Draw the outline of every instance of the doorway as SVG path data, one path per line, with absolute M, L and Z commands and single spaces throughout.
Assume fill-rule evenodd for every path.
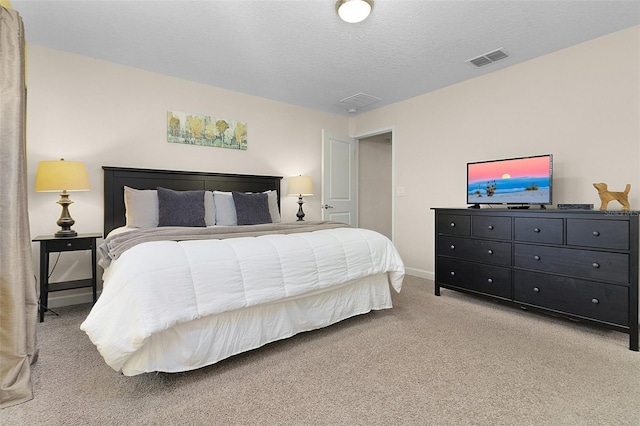
M 358 139 L 358 217 L 359 227 L 374 230 L 393 240 L 393 186 L 392 175 L 393 144 L 392 131 L 371 136 L 363 137 Z

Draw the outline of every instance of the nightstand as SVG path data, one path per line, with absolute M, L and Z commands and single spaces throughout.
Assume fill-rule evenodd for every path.
M 92 287 L 93 293 L 93 304 L 97 299 L 97 288 L 96 271 L 97 267 L 96 250 L 97 247 L 96 240 L 103 235 L 99 233 L 92 233 L 90 234 L 80 234 L 75 237 L 56 238 L 52 235 L 39 236 L 31 241 L 40 243 L 40 295 L 39 318 L 40 323 L 44 321 L 44 313 L 47 309 L 49 292 L 67 290 L 88 287 Z M 49 283 L 49 253 L 73 251 L 80 251 L 82 250 L 91 250 L 92 268 L 92 278 L 54 283 Z

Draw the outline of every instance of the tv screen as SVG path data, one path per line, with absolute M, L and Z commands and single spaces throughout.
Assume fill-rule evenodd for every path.
M 467 203 L 476 205 L 487 204 L 545 205 L 552 204 L 552 181 L 553 163 L 552 154 L 534 156 L 467 163 Z

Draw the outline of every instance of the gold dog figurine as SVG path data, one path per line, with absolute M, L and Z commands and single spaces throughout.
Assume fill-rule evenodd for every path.
M 626 211 L 630 211 L 630 205 L 628 201 L 628 194 L 632 185 L 627 184 L 623 192 L 616 192 L 608 191 L 606 183 L 594 183 L 593 186 L 597 189 L 601 202 L 600 210 L 606 210 L 607 206 L 610 201 L 616 200 L 622 204 L 622 210 Z

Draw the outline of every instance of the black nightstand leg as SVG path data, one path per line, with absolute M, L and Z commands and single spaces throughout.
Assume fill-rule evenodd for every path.
M 92 244 L 91 252 L 92 258 L 92 282 L 93 300 L 93 304 L 95 304 L 97 300 L 97 254 L 96 245 L 97 247 L 96 239 L 93 239 Z
M 46 244 L 40 244 L 40 295 L 39 318 L 39 322 L 44 322 L 44 313 L 47 309 L 48 301 L 48 278 L 49 260 L 49 256 L 48 252 L 44 246 Z

